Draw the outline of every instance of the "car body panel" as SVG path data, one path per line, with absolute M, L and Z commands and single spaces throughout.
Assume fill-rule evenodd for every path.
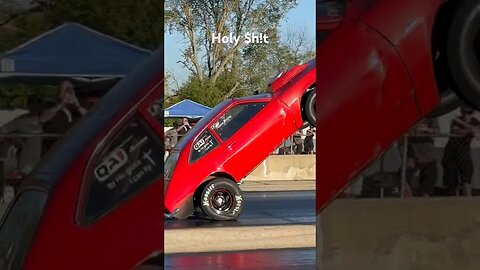
M 317 87 L 318 103 L 317 163 L 319 176 L 317 180 L 317 214 L 373 161 L 381 155 L 397 139 L 438 104 L 439 96 L 434 76 L 432 55 L 431 36 L 434 20 L 442 1 L 438 0 L 419 1 L 413 0 L 402 1 L 388 0 L 351 0 L 348 4 L 345 17 L 323 42 L 317 45 L 318 78 Z
M 297 129 L 301 128 L 303 124 L 302 109 L 301 110 L 302 101 L 305 91 L 311 88 L 315 85 L 316 79 L 316 63 L 315 58 L 302 66 L 306 66 L 279 89 L 274 94 L 274 96 L 282 101 L 289 107 L 294 119 Z M 282 76 L 278 79 L 281 80 Z

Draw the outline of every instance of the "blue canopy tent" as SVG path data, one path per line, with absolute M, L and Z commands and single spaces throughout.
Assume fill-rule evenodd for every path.
M 66 78 L 70 79 L 76 84 L 108 83 L 113 84 L 123 77 L 137 65 L 149 57 L 152 52 L 106 35 L 76 23 L 66 23 L 37 37 L 14 49 L 0 55 L 0 83 L 18 83 L 55 84 Z
M 193 101 L 188 99 L 185 99 L 180 102 L 173 105 L 165 109 L 164 114 L 164 118 L 191 118 L 191 119 L 204 117 L 211 109 L 211 108 Z

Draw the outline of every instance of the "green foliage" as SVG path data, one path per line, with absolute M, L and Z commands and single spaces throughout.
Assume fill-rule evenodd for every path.
M 231 73 L 226 73 L 221 76 L 215 83 L 211 81 L 201 81 L 197 78 L 192 76 L 186 83 L 182 85 L 177 94 L 177 100 L 189 99 L 205 105 L 210 107 L 214 107 L 219 103 L 227 98 L 243 96 L 246 94 L 244 90 L 240 89 L 235 91 L 234 93 L 230 94 L 231 90 L 239 88 L 236 76 Z
M 185 83 L 172 91 L 175 97 L 168 100 L 171 102 L 187 98 L 209 106 L 214 106 L 226 98 L 249 95 L 257 91 L 263 92 L 267 89 L 267 85 L 275 75 L 293 66 L 311 59 L 315 56 L 314 40 L 308 40 L 303 31 L 292 31 L 280 40 L 279 33 L 280 23 L 289 10 L 297 5 L 297 0 L 239 0 L 235 1 L 183 0 L 171 0 L 166 3 L 165 11 L 166 19 L 166 30 L 180 34 L 184 39 L 186 47 L 183 51 L 183 59 L 179 61 L 187 69 L 191 71 L 191 75 Z M 238 45 L 213 43 L 210 36 L 214 33 L 231 34 L 241 37 L 247 32 L 253 32 L 267 34 L 269 38 L 269 44 L 254 44 L 244 45 L 241 41 Z
M 21 85 L 5 85 L 0 88 L 0 109 L 4 109 L 27 108 L 27 101 L 29 96 L 36 96 L 40 100 L 50 100 L 54 98 L 57 90 L 55 87 L 49 86 L 43 86 Z
M 103 33 L 107 34 L 136 45 L 154 50 L 160 47 L 163 41 L 163 11 L 164 1 L 160 0 L 88 0 L 54 0 L 46 13 L 46 17 L 49 22 L 54 25 L 60 25 L 66 22 L 77 22 Z
M 170 119 L 164 119 L 164 127 L 173 127 L 173 124 L 178 121 L 178 119 L 174 119 L 168 118 Z
M 0 54 L 17 46 L 49 30 L 68 22 L 77 22 L 100 32 L 142 47 L 154 50 L 160 47 L 163 42 L 163 16 L 164 0 L 83 0 L 59 0 L 37 1 L 48 4 L 37 6 L 19 8 L 14 5 L 6 5 L 12 2 L 0 0 L 0 23 L 4 22 L 11 14 L 23 13 L 5 26 L 0 24 Z M 50 95 L 49 87 L 14 85 L 0 85 L 0 108 L 25 107 L 27 95 Z
M 297 0 L 248 0 L 226 1 L 194 0 L 171 0 L 166 2 L 165 19 L 168 31 L 180 33 L 185 39 L 187 46 L 183 52 L 184 60 L 180 62 L 184 67 L 192 72 L 192 76 L 201 81 L 209 80 L 214 83 L 225 73 L 231 73 L 239 77 L 242 73 L 242 58 L 240 54 L 240 48 L 243 44 L 246 32 L 253 32 L 266 34 L 271 37 L 276 34 L 281 20 L 290 9 L 297 5 Z M 212 36 L 217 34 L 226 35 L 232 34 L 240 38 L 240 42 L 236 44 L 221 44 L 212 40 Z

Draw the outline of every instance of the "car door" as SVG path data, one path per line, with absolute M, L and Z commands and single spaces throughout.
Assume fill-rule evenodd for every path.
M 291 113 L 286 105 L 276 99 L 271 100 L 259 100 L 237 103 L 218 119 L 213 123 L 212 128 L 224 142 L 226 149 L 227 156 L 223 168 L 233 176 L 237 181 L 245 176 L 263 161 L 282 142 L 295 131 L 295 122 Z
M 143 261 L 163 251 L 163 180 L 163 142 L 162 115 L 157 119 L 158 105 L 163 97 L 163 71 L 159 68 L 163 63 L 163 53 L 161 49 L 148 60 L 118 84 L 84 117 L 66 134 L 64 139 L 56 144 L 25 182 L 6 214 L 0 230 L 0 269 L 131 269 Z

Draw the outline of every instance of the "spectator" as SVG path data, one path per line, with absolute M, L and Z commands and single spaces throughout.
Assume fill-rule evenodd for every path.
M 413 195 L 432 196 L 434 191 L 438 173 L 437 162 L 435 151 L 434 141 L 432 135 L 439 133 L 439 127 L 437 119 L 424 119 L 414 127 L 412 136 L 410 138 L 411 151 L 413 152 L 411 156 L 415 165 L 415 167 L 418 171 L 418 190 L 414 189 L 413 191 Z
M 68 81 L 63 81 L 60 85 L 57 95 L 57 100 L 56 104 L 43 111 L 40 116 L 40 120 L 44 125 L 44 133 L 63 134 L 78 121 L 79 118 L 87 113 L 87 109 L 82 106 L 77 98 L 72 84 Z M 48 150 L 52 144 L 57 140 L 55 139 L 45 139 L 44 144 L 45 150 Z
M 179 127 L 178 123 L 174 123 L 174 124 L 173 128 L 168 130 L 165 134 L 166 143 L 165 147 L 165 151 L 171 151 L 177 143 L 178 139 L 178 134 L 177 130 Z
M 291 153 L 292 147 L 293 149 L 292 139 L 293 138 L 289 137 L 279 146 L 278 150 L 278 154 L 281 155 L 290 155 Z
M 22 132 L 25 133 L 42 133 L 42 126 L 39 117 L 39 104 L 37 98 L 33 97 L 29 97 L 27 105 L 29 112 L 7 123 L 0 128 L 0 133 Z M 19 140 L 20 142 L 20 153 L 18 163 L 18 170 L 21 175 L 29 175 L 41 158 L 42 138 L 33 136 L 31 137 Z
M 442 161 L 442 165 L 444 169 L 444 183 L 447 188 L 447 194 L 451 196 L 456 194 L 459 184 L 461 184 L 463 188 L 463 195 L 471 196 L 471 182 L 474 170 L 470 146 L 472 140 L 480 127 L 480 121 L 473 117 L 474 110 L 469 107 L 461 107 L 461 115 L 454 118 L 451 123 L 451 134 L 454 135 L 450 137 L 444 150 L 444 155 Z
M 316 132 L 316 128 L 314 127 L 309 127 L 306 133 L 306 136 L 304 142 L 304 152 L 307 154 L 313 154 L 314 146 L 313 138 Z
M 301 136 L 302 136 L 302 132 L 300 131 L 296 131 L 293 136 L 294 149 L 293 150 L 294 154 L 301 154 L 303 151 L 303 140 Z
M 179 139 L 179 140 L 192 128 L 187 118 L 183 118 L 181 122 L 177 125 L 178 127 L 176 129 Z

